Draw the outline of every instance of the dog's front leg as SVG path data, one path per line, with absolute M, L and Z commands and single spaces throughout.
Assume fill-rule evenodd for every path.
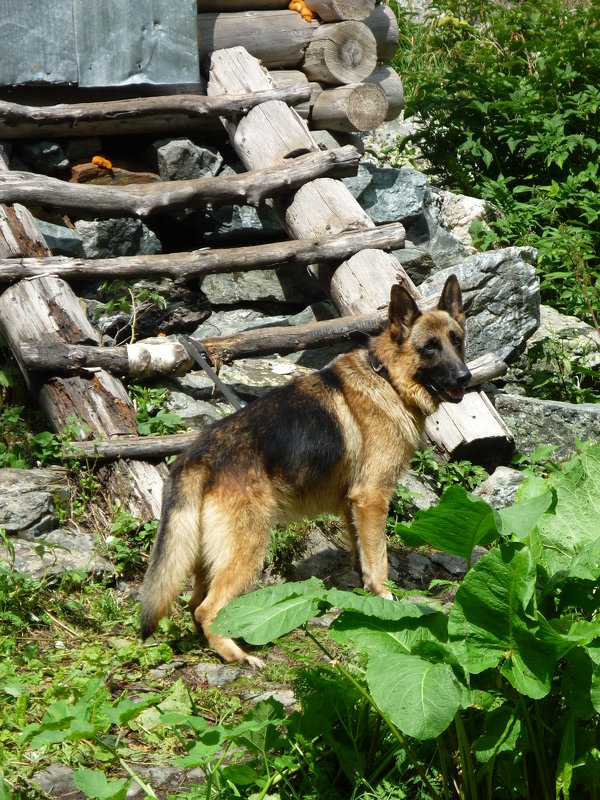
M 389 503 L 387 495 L 383 491 L 361 488 L 357 488 L 348 494 L 348 506 L 344 515 L 352 546 L 356 566 L 359 570 L 364 588 L 372 593 L 390 599 L 394 597 L 384 586 L 388 578 L 387 546 L 385 529 Z

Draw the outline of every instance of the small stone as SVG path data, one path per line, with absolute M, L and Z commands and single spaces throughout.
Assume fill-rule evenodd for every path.
M 160 253 L 162 249 L 160 242 L 155 234 L 138 219 L 126 218 L 114 218 L 101 220 L 78 220 L 75 224 L 75 228 L 81 239 L 84 253 L 86 258 L 97 258 L 143 254 L 151 254 Z
M 519 471 L 505 466 L 498 466 L 488 478 L 474 490 L 473 494 L 479 497 L 495 508 L 500 509 L 512 504 L 516 493 L 519 486 L 526 477 L 525 473 Z
M 50 141 L 38 141 L 22 145 L 20 149 L 20 154 L 21 158 L 33 171 L 48 175 L 61 175 L 69 169 L 69 162 L 62 148 L 58 143 Z
M 406 558 L 409 574 L 412 579 L 425 584 L 433 569 L 432 562 L 429 558 L 422 554 L 417 552 L 409 552 Z
M 234 682 L 243 674 L 242 668 L 228 665 L 221 665 L 208 662 L 198 664 L 195 669 L 196 673 L 211 686 L 219 688 Z

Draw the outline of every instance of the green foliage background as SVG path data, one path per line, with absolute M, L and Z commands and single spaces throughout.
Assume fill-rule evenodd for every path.
M 394 64 L 403 79 L 406 95 L 406 115 L 419 114 L 425 125 L 411 139 L 431 165 L 433 176 L 453 190 L 488 200 L 501 211 L 491 233 L 479 230 L 479 241 L 482 246 L 531 245 L 538 249 L 543 299 L 560 310 L 591 319 L 591 307 L 598 308 L 600 284 L 599 216 L 600 212 L 599 139 L 600 65 L 600 5 L 584 0 L 524 0 L 502 4 L 493 0 L 447 0 L 433 5 L 423 24 L 417 24 L 413 15 L 397 7 L 402 39 Z

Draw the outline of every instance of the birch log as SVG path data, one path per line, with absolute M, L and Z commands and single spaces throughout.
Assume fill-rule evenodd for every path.
M 375 4 L 375 0 L 305 0 L 305 5 L 319 17 L 324 22 L 330 22 L 348 20 L 361 20 L 370 15 L 374 9 Z
M 291 158 L 293 153 L 288 151 L 286 156 L 289 160 L 276 166 L 247 173 L 140 185 L 112 186 L 70 183 L 51 177 L 25 172 L 0 172 L 0 202 L 19 202 L 72 211 L 83 215 L 111 216 L 126 215 L 144 217 L 154 214 L 190 208 L 211 208 L 232 203 L 256 205 L 263 199 L 285 193 L 320 175 L 355 175 L 360 155 L 353 145 L 323 152 L 311 140 L 312 152 L 303 151 L 297 158 Z M 252 110 L 260 114 L 259 108 L 273 104 L 287 108 L 284 104 L 274 101 Z
M 218 50 L 234 48 L 243 42 L 246 50 L 268 67 L 296 68 L 300 65 L 307 49 L 321 28 L 332 27 L 339 23 L 320 23 L 315 19 L 307 23 L 298 13 L 288 10 L 256 10 L 233 13 L 199 13 L 198 18 L 198 35 L 200 59 L 207 59 L 211 53 Z M 392 58 L 398 46 L 399 34 L 398 26 L 393 10 L 379 3 L 354 31 L 359 35 L 359 40 L 348 40 L 347 45 L 349 59 L 360 57 L 364 62 L 364 57 L 361 53 L 365 37 L 364 24 L 368 27 L 375 40 L 377 61 L 386 61 Z M 352 77 L 350 82 L 362 79 Z M 349 19 L 350 26 L 355 21 Z M 365 38 L 371 43 L 370 36 Z
M 371 14 L 362 21 L 370 30 L 375 38 L 377 45 L 377 61 L 390 61 L 394 56 L 398 47 L 399 39 L 399 29 L 397 19 L 393 10 L 388 6 L 383 3 L 378 3 Z
M 309 182 L 283 202 L 278 205 L 281 217 L 289 233 L 296 238 L 312 234 L 332 233 L 352 227 L 357 228 L 373 227 L 373 223 L 342 183 L 330 179 Z M 397 260 L 388 254 L 377 250 L 359 253 L 341 264 L 335 271 L 319 269 L 319 277 L 324 284 L 328 277 L 330 294 L 335 305 L 341 313 L 362 313 L 387 307 L 391 285 L 401 279 L 410 286 L 408 277 Z M 461 458 L 466 451 L 471 460 L 500 463 L 512 448 L 512 439 L 500 417 L 481 395 L 471 401 L 477 409 L 477 415 L 470 409 L 468 422 L 456 416 L 454 406 L 442 404 L 462 437 L 460 446 Z M 207 90 L 209 95 L 230 92 L 251 91 L 269 87 L 270 81 L 267 72 L 257 67 L 254 59 L 239 47 L 231 50 L 213 53 Z M 440 425 L 427 428 L 435 438 L 436 443 L 446 450 L 450 439 L 445 437 Z M 260 156 L 260 151 L 252 154 L 253 164 Z M 262 150 L 268 159 L 269 148 L 263 145 Z M 231 137 L 232 123 L 225 122 Z M 477 424 L 471 424 L 475 415 Z
M 386 122 L 397 118 L 404 108 L 404 94 L 402 81 L 399 75 L 392 67 L 380 65 L 376 67 L 372 73 L 365 79 L 365 82 L 374 84 L 380 87 L 385 94 L 388 105 L 388 109 L 385 118 Z

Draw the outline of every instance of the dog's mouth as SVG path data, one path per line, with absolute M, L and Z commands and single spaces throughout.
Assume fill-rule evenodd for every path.
M 450 387 L 448 386 L 442 386 L 434 381 L 431 380 L 426 383 L 426 388 L 433 394 L 448 402 L 455 403 L 461 402 L 465 394 L 465 388 L 461 386 Z

